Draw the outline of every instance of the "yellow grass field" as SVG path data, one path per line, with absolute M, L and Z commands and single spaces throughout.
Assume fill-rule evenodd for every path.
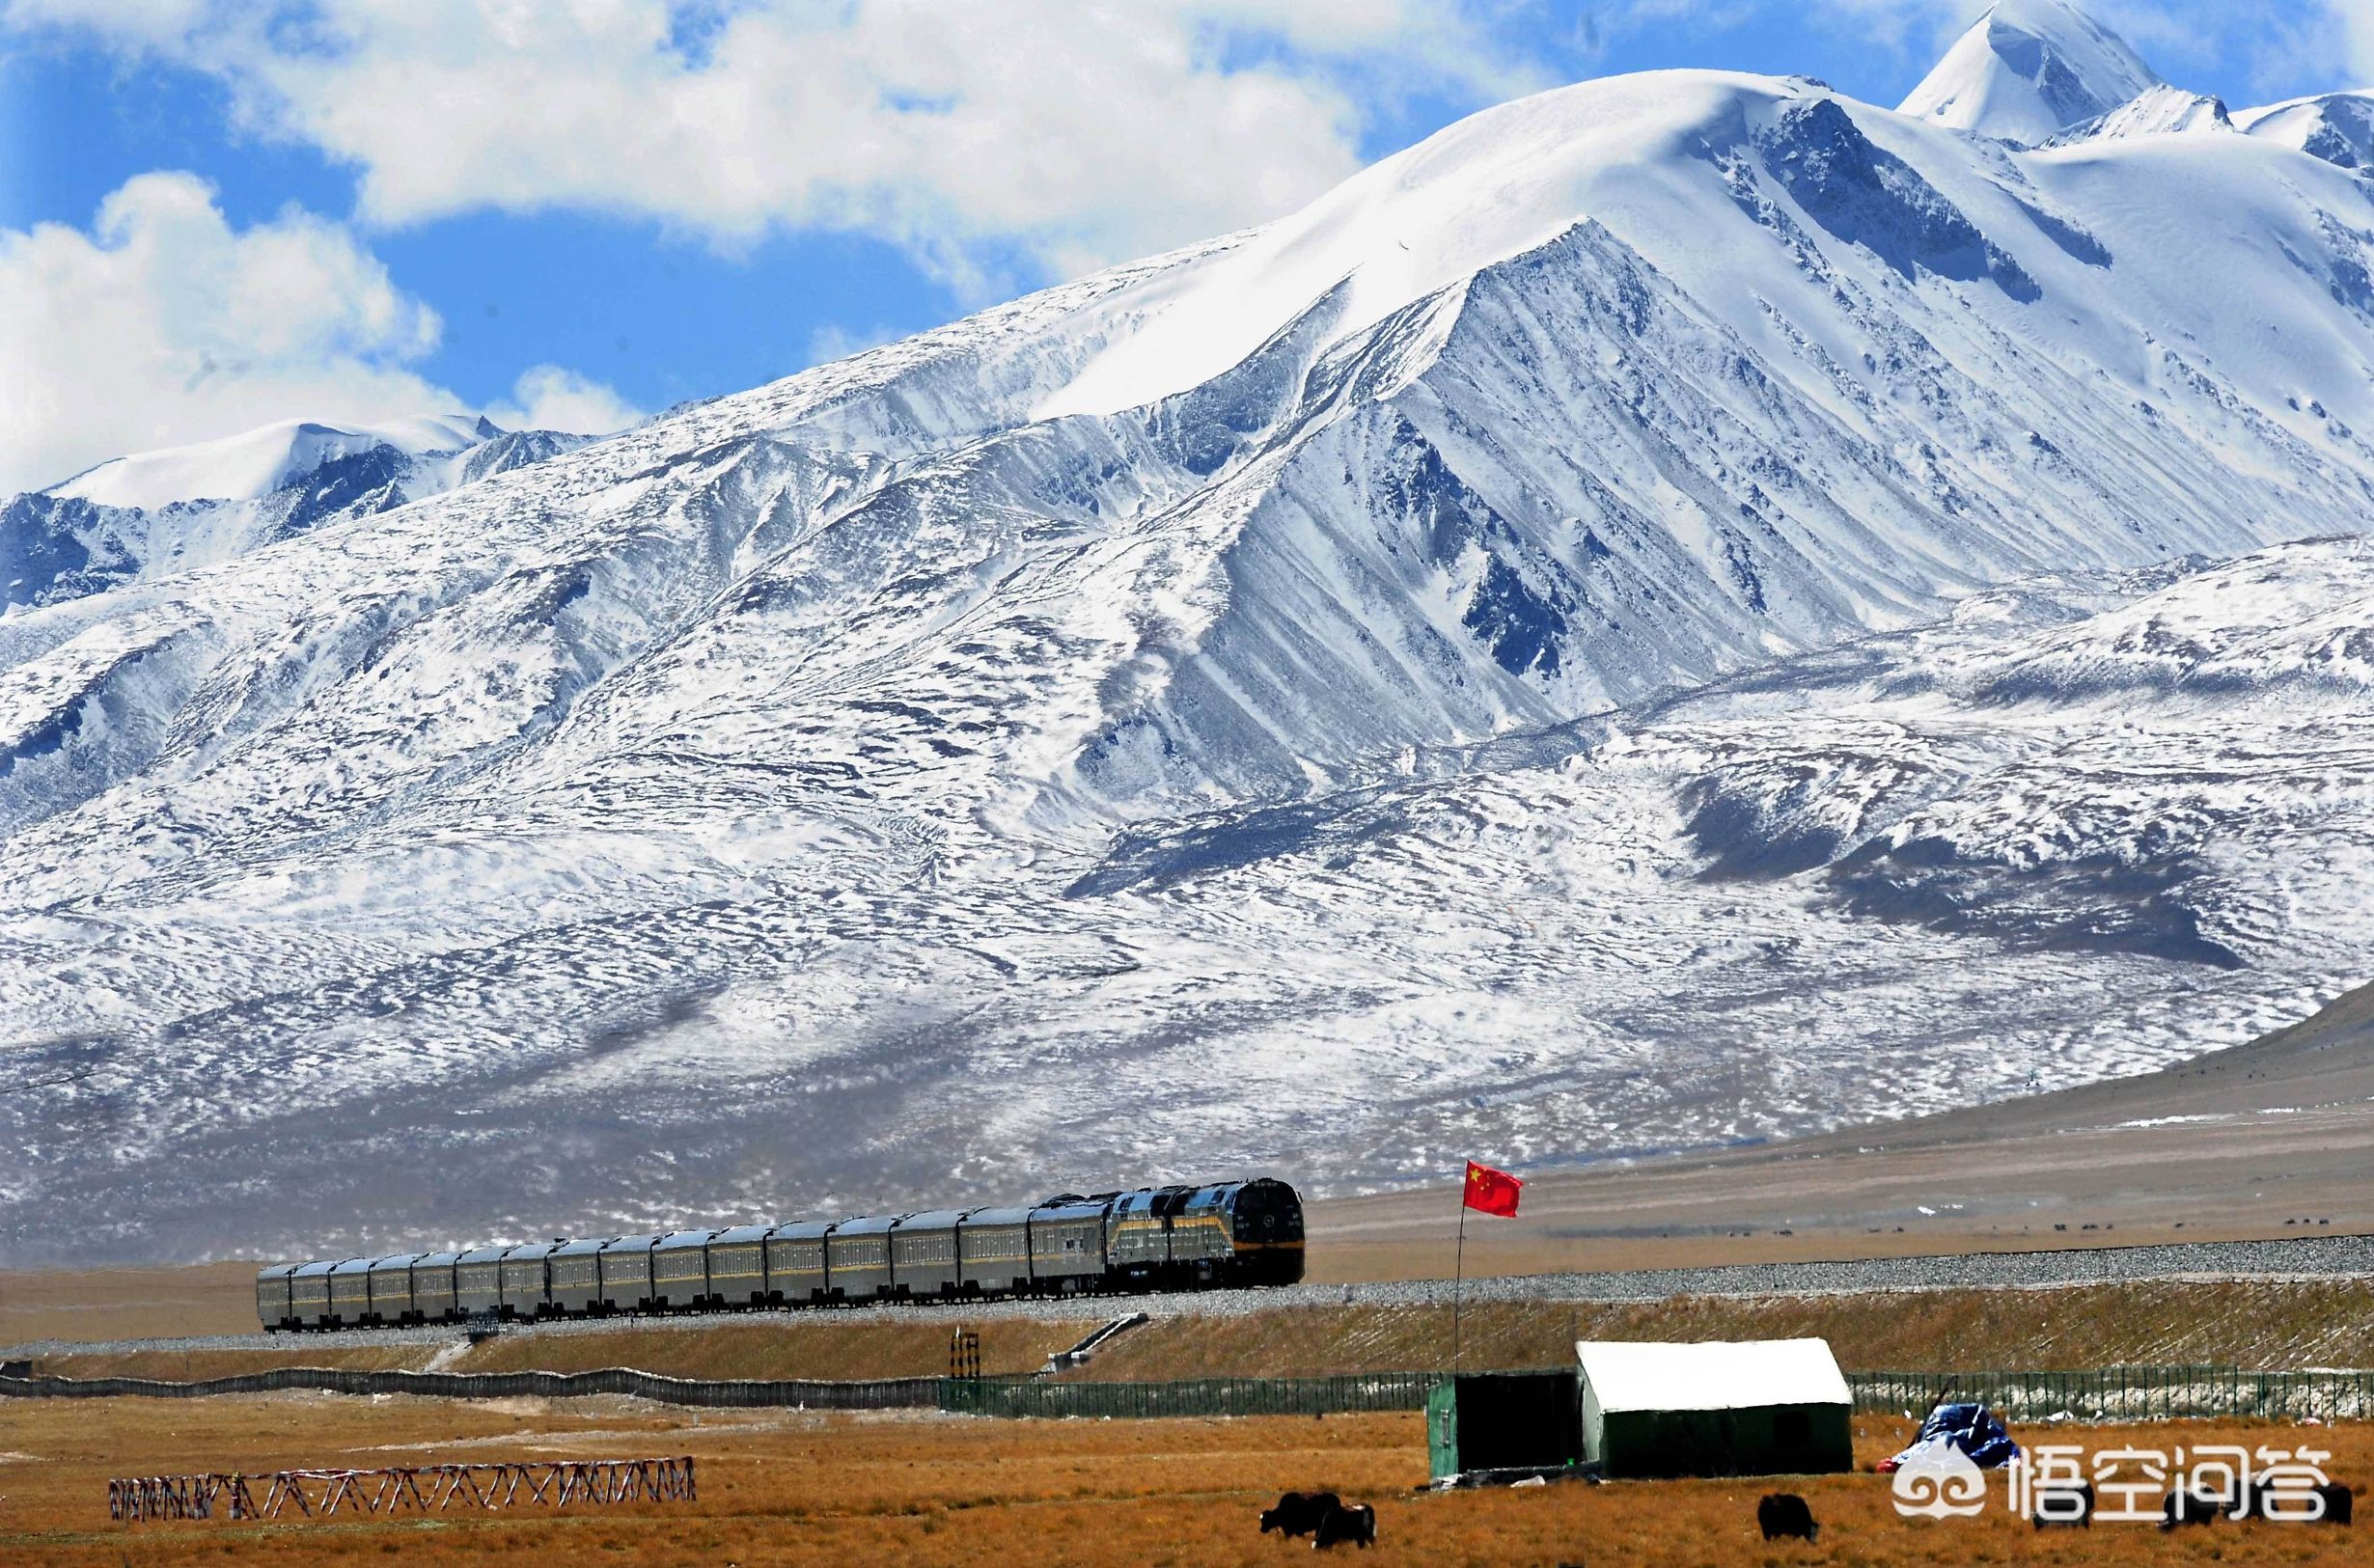
M 0 1346 L 43 1340 L 96 1341 L 168 1336 L 248 1334 L 256 1331 L 255 1263 L 231 1262 L 168 1268 L 0 1270 Z
M 1976 1521 L 1906 1521 L 1895 1516 L 1885 1482 L 1867 1473 L 1799 1480 L 1636 1483 L 1417 1496 L 1426 1469 L 1417 1415 L 1151 1421 L 992 1421 L 932 1416 L 822 1416 L 788 1412 L 680 1413 L 618 1399 L 491 1405 L 287 1395 L 196 1401 L 31 1401 L 0 1405 L 0 1560 L 12 1568 L 207 1564 L 495 1564 L 539 1560 L 619 1565 L 847 1563 L 938 1565 L 1235 1565 L 1305 1560 L 1306 1547 L 1256 1534 L 1255 1513 L 1282 1488 L 1331 1488 L 1377 1506 L 1381 1547 L 1364 1560 L 1500 1568 L 1699 1564 L 2277 1563 L 2306 1568 L 2366 1561 L 2367 1529 L 2223 1524 L 2170 1535 L 2135 1525 L 2039 1533 L 1998 1509 Z M 112 1473 L 675 1454 L 697 1456 L 700 1500 L 621 1511 L 252 1525 L 207 1522 L 124 1526 L 107 1520 L 103 1481 Z M 2305 1438 L 2336 1454 L 2328 1470 L 2362 1487 L 2374 1472 L 2374 1426 L 2292 1429 L 2246 1423 L 2176 1423 L 2136 1428 L 2056 1429 L 2054 1442 L 2294 1444 Z M 1752 1523 L 1757 1495 L 1774 1485 L 1805 1495 L 1825 1527 L 1818 1546 L 1762 1543 Z M 1904 1440 L 1903 1421 L 1858 1421 L 1857 1463 L 1865 1469 Z

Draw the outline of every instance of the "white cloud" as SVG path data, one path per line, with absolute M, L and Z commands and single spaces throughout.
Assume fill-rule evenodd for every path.
M 435 314 L 393 286 L 384 267 L 339 226 L 295 210 L 239 233 L 230 228 L 206 183 L 186 173 L 152 173 L 131 179 L 103 201 L 91 233 L 53 223 L 0 234 L 0 341 L 13 373 L 0 382 L 0 494 L 47 483 L 123 452 L 207 438 L 297 414 L 328 419 L 412 415 L 453 403 L 404 366 L 434 347 L 440 328 Z
M 2322 8 L 2331 33 L 2337 36 L 2341 54 L 2355 85 L 2374 85 L 2374 0 L 2323 0 Z
M 962 279 L 995 257 L 1019 252 L 1063 270 L 1205 236 L 1292 208 L 1358 168 L 1360 133 L 1374 101 L 1424 86 L 1485 100 L 1544 84 L 1457 8 L 1410 0 L 1028 0 L 949 5 L 930 0 L 667 4 L 665 0 L 319 0 L 294 22 L 282 8 L 222 3 L 179 43 L 153 18 L 110 27 L 97 0 L 35 0 L 22 20 L 65 9 L 123 46 L 167 49 L 224 79 L 251 127 L 310 143 L 358 170 L 361 216 L 399 225 L 472 210 L 586 209 L 648 218 L 733 246 L 781 227 L 864 231 L 904 245 L 944 276 Z
M 1985 8 L 1986 0 L 1817 0 L 1818 9 L 1829 14 L 1827 20 L 1834 26 L 1847 26 L 1860 36 L 1888 48 L 1926 56 L 1957 38 Z
M 205 181 L 184 172 L 137 175 L 104 199 L 90 232 L 53 223 L 0 234 L 0 495 L 56 482 L 94 463 L 130 452 L 210 439 L 290 417 L 365 422 L 468 408 L 468 402 L 425 378 L 413 368 L 435 348 L 441 328 L 436 313 L 397 287 L 382 264 L 342 225 L 293 208 L 241 231 L 229 224 Z M 572 428 L 614 427 L 633 415 L 611 392 L 550 366 L 521 376 L 512 412 L 565 414 Z
M 556 430 L 579 434 L 607 434 L 637 423 L 645 416 L 603 383 L 595 382 L 563 367 L 548 364 L 532 367 L 517 378 L 509 400 L 484 410 L 493 421 L 510 428 Z
M 179 43 L 207 19 L 213 0 L 8 0 L 0 6 L 0 18 L 20 29 L 41 26 L 90 28 L 126 44 L 161 47 Z

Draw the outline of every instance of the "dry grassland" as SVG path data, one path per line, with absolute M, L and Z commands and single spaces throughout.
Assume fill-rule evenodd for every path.
M 191 1266 L 127 1269 L 0 1271 L 0 1346 L 50 1340 L 88 1342 L 156 1337 L 248 1334 L 256 1333 L 255 1263 L 232 1262 Z
M 1328 1487 L 1376 1503 L 1382 1543 L 1367 1561 L 1524 1568 L 1530 1564 L 1953 1564 L 2284 1563 L 2307 1568 L 2363 1561 L 2364 1531 L 2222 1524 L 2171 1536 L 2136 1525 L 2040 1534 L 1997 1510 L 1978 1521 L 1900 1521 L 1883 1483 L 1867 1473 L 1777 1483 L 1806 1495 L 1824 1527 L 1819 1547 L 1763 1544 L 1752 1525 L 1760 1481 L 1639 1483 L 1413 1497 L 1424 1474 L 1422 1420 L 1415 1415 L 1232 1420 L 997 1422 L 948 1417 L 736 1413 L 703 1417 L 615 1400 L 497 1406 L 273 1396 L 193 1402 L 27 1402 L 0 1407 L 0 1559 L 15 1568 L 176 1568 L 189 1564 L 497 1564 L 564 1554 L 572 1562 L 620 1565 L 871 1563 L 919 1565 L 1237 1565 L 1310 1560 L 1255 1527 L 1255 1511 L 1283 1488 Z M 700 1501 L 617 1512 L 251 1526 L 217 1522 L 128 1527 L 106 1520 L 103 1480 L 109 1473 L 691 1452 L 700 1462 Z M 2316 1443 L 2335 1452 L 2331 1471 L 2362 1486 L 2374 1471 L 2374 1428 L 2357 1425 L 2311 1431 L 2222 1422 L 2085 1430 L 2088 1444 Z M 1866 1468 L 1903 1440 L 1905 1423 L 1868 1419 L 1858 1424 L 1857 1462 Z

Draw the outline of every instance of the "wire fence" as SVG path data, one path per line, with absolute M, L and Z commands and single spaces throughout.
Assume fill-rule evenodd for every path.
M 1361 1412 L 1423 1410 L 1428 1390 L 1444 1380 L 1441 1372 L 1425 1371 L 1301 1378 L 1208 1378 L 1156 1383 L 972 1380 L 951 1380 L 942 1387 L 940 1409 L 953 1413 L 1005 1417 L 1144 1418 L 1169 1417 L 1258 1416 L 1317 1416 Z
M 624 1395 L 682 1406 L 847 1410 L 924 1409 L 994 1417 L 1117 1418 L 1333 1414 L 1419 1410 L 1447 1374 L 1436 1370 L 1291 1378 L 1220 1377 L 1151 1383 L 1074 1381 L 1045 1378 L 909 1378 L 855 1381 L 676 1379 L 621 1367 L 585 1372 L 438 1373 L 296 1367 L 186 1382 L 123 1378 L 0 1377 L 0 1397 L 192 1397 L 298 1390 L 470 1399 Z M 2005 1419 L 2102 1422 L 2191 1417 L 2374 1419 L 2374 1370 L 2250 1371 L 2233 1365 L 2134 1365 L 2076 1370 L 1875 1370 L 1846 1374 L 1858 1412 L 1920 1414 L 1949 1399 L 1985 1403 Z
M 864 1381 L 677 1379 L 626 1368 L 609 1368 L 579 1373 L 525 1372 L 474 1374 L 289 1367 L 185 1382 L 115 1377 L 73 1379 L 48 1377 L 0 1378 L 0 1397 L 199 1397 L 293 1390 L 314 1390 L 361 1395 L 398 1394 L 466 1399 L 532 1397 L 564 1398 L 614 1393 L 682 1406 L 854 1410 L 930 1409 L 940 1404 L 939 1386 L 948 1380 L 928 1377 Z
M 0 1397 L 194 1397 L 300 1390 L 472 1399 L 621 1394 L 678 1405 L 853 1410 L 921 1409 L 1001 1417 L 1144 1418 L 1165 1417 L 1285 1415 L 1311 1416 L 1356 1412 L 1420 1410 L 1442 1372 L 1419 1371 L 1308 1378 L 1210 1378 L 1160 1383 L 1069 1382 L 1034 1378 L 914 1378 L 852 1381 L 683 1380 L 621 1368 L 572 1374 L 542 1372 L 473 1374 L 279 1367 L 266 1371 L 186 1382 L 123 1378 L 0 1378 Z
M 2061 1418 L 2097 1422 L 2199 1417 L 2360 1419 L 2374 1417 L 2374 1370 L 2343 1369 L 2253 1372 L 2235 1365 L 2188 1364 L 2180 1365 L 2126 1365 L 2076 1370 L 1862 1371 L 1847 1374 L 1858 1411 L 1921 1414 L 1946 1401 L 1982 1402 L 2003 1419 L 2029 1421 Z

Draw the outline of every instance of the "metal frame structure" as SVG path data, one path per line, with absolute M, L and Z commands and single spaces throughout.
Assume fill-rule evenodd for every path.
M 664 1458 L 401 1467 L 374 1470 L 294 1470 L 257 1475 L 220 1473 L 111 1479 L 107 1484 L 110 1518 L 130 1523 L 194 1519 L 274 1520 L 292 1512 L 305 1518 L 329 1518 L 344 1510 L 366 1515 L 438 1514 L 456 1507 L 488 1512 L 517 1506 L 600 1506 L 645 1501 L 696 1501 L 694 1459 L 680 1456 Z M 261 1504 L 254 1494 L 259 1483 L 264 1487 Z

